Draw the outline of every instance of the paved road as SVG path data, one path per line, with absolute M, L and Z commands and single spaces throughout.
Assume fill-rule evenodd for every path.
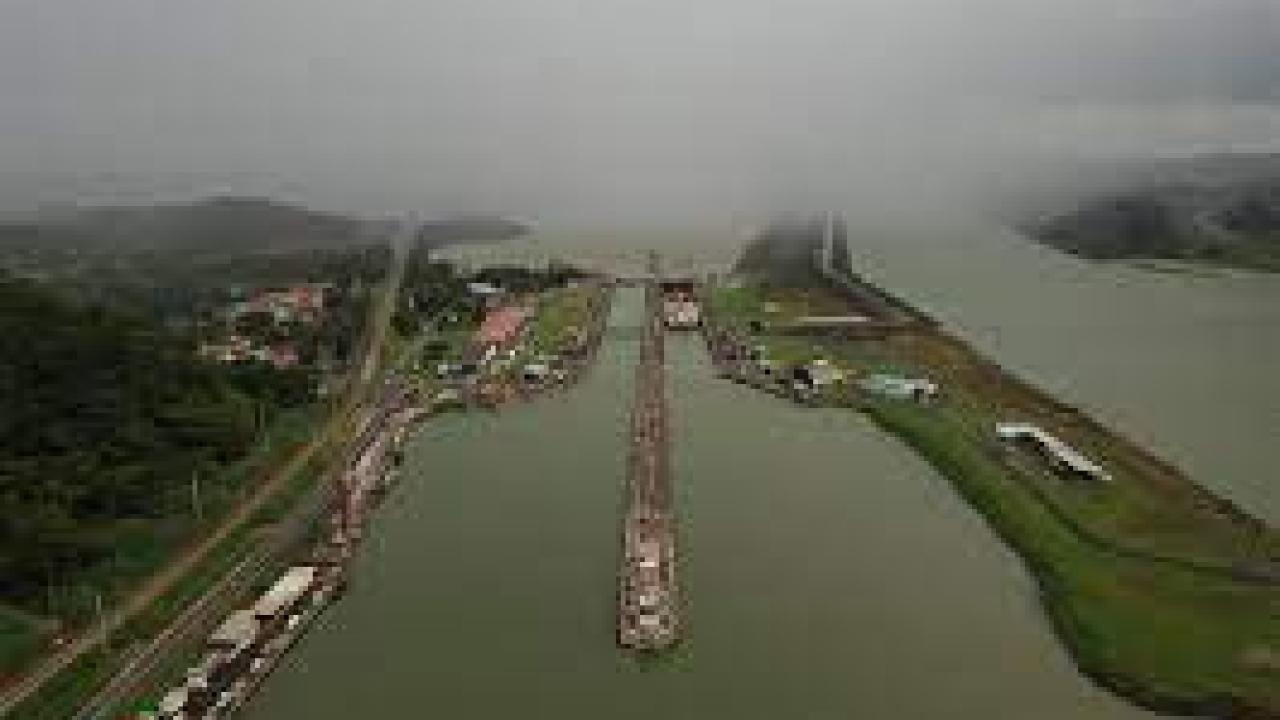
M 381 362 L 382 351 L 395 309 L 404 275 L 407 257 L 413 243 L 416 227 L 415 223 L 406 222 L 403 228 L 392 241 L 393 260 L 384 294 L 374 311 L 368 335 L 368 344 L 361 369 L 360 382 L 362 387 L 366 389 L 373 380 Z
M 340 442 L 362 397 L 367 395 L 381 356 L 381 352 L 404 273 L 405 260 L 417 225 L 412 222 L 405 222 L 392 240 L 393 261 L 382 300 L 374 306 L 370 320 L 370 332 L 359 380 L 349 395 L 346 403 L 312 440 L 294 452 L 287 461 L 268 475 L 249 498 L 228 513 L 210 533 L 145 582 L 98 623 L 54 653 L 45 657 L 24 677 L 6 690 L 0 698 L 0 717 L 7 716 L 65 668 L 107 640 L 114 633 L 157 601 L 206 558 L 210 552 L 253 517 L 285 483 L 304 467 L 320 449 L 332 442 Z M 113 685 L 121 680 L 117 677 L 112 680 Z

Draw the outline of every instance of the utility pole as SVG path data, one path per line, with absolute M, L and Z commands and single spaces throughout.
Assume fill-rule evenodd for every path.
M 198 523 L 203 520 L 202 503 L 201 505 L 199 482 L 199 470 L 197 468 L 192 470 L 191 483 L 191 497 L 193 513 Z
M 265 412 L 264 401 L 258 400 L 256 404 L 256 424 L 260 443 L 264 450 L 269 450 L 270 440 L 269 435 L 266 430 Z

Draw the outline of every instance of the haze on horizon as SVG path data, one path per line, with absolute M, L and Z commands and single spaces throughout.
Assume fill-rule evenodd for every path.
M 76 197 L 132 201 L 222 193 L 271 195 L 327 208 L 371 213 L 492 211 L 566 224 L 726 223 L 793 208 L 918 203 L 920 198 L 965 200 L 1051 162 L 1087 158 L 1280 148 L 1280 6 L 1272 0 L 918 0 L 732 0 L 520 0 L 367 1 L 7 0 L 0 7 L 0 210 L 19 211 Z

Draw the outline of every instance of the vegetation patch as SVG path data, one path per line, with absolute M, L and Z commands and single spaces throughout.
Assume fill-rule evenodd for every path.
M 41 650 L 49 632 L 48 623 L 16 609 L 0 605 L 0 687 L 3 686 L 5 678 L 19 671 Z
M 875 402 L 866 406 L 867 413 L 881 427 L 902 439 L 949 479 L 1004 540 L 1022 556 L 1040 584 L 1049 615 L 1083 670 L 1095 679 L 1157 709 L 1205 709 L 1232 698 L 1239 708 L 1274 709 L 1280 705 L 1280 676 L 1263 671 L 1249 672 L 1240 664 L 1250 647 L 1280 645 L 1280 625 L 1275 622 L 1277 588 L 1269 584 L 1250 585 L 1172 564 L 1153 563 L 1089 541 L 1076 534 L 1019 481 L 944 415 L 906 403 Z

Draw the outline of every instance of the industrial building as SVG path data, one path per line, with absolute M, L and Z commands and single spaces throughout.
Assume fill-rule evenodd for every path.
M 1063 441 L 1035 425 L 1017 422 L 1012 423 L 997 423 L 996 428 L 997 436 L 1003 441 L 1022 444 L 1031 447 L 1051 462 L 1057 470 L 1079 477 L 1096 481 L 1111 481 L 1111 476 L 1103 468 Z
M 935 399 L 939 391 L 938 385 L 932 381 L 924 378 L 911 378 L 885 374 L 872 374 L 858 380 L 857 384 L 860 389 L 868 393 L 896 400 L 913 400 L 920 402 Z
M 205 653 L 187 672 L 183 683 L 167 692 L 160 701 L 155 716 L 163 720 L 211 719 L 225 717 L 235 710 L 270 671 L 301 631 L 328 601 L 336 588 L 334 568 L 300 564 L 289 569 L 249 607 L 231 613 L 211 634 L 205 644 Z

